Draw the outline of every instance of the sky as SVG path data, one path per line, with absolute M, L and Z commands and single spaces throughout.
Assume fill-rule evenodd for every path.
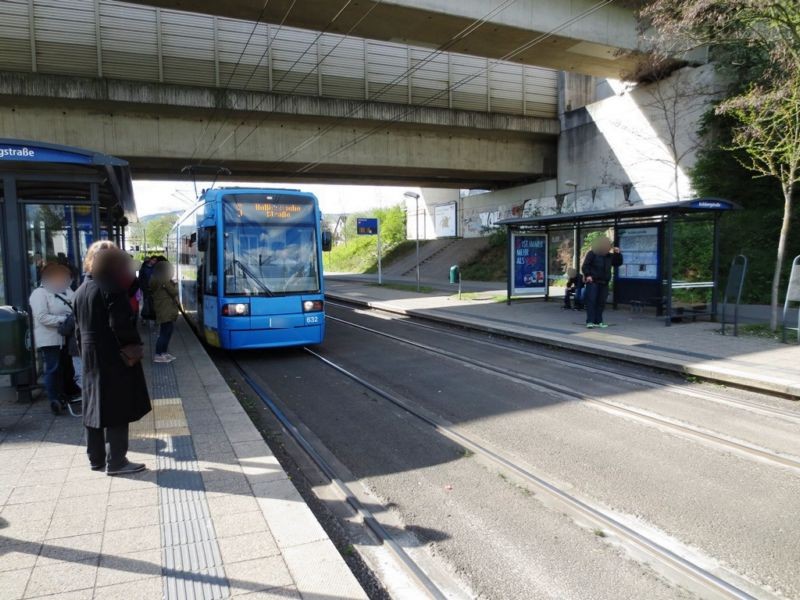
M 409 187 L 393 187 L 342 185 L 257 183 L 226 182 L 217 185 L 301 189 L 315 194 L 319 199 L 322 212 L 330 214 L 358 212 L 377 207 L 388 207 L 404 202 L 403 195 L 406 191 L 420 192 L 419 188 Z M 134 180 L 133 184 L 138 215 L 142 217 L 148 215 L 186 209 L 193 203 L 195 198 L 194 188 L 191 181 L 162 181 Z M 203 182 L 197 181 L 197 189 L 201 190 L 210 186 L 211 181 Z

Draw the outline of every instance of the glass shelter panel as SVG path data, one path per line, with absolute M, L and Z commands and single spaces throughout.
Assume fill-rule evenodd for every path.
M 93 232 L 91 208 L 87 205 L 45 204 L 26 204 L 24 208 L 26 228 L 26 256 L 28 272 L 29 292 L 39 285 L 41 269 L 47 261 L 61 262 L 70 266 L 76 275 L 76 281 L 82 271 L 82 263 L 87 249 L 93 240 Z

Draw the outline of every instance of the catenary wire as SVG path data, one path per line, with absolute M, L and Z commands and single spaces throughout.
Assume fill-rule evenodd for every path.
M 262 20 L 270 0 L 265 0 L 260 12 L 256 20 L 233 68 L 223 88 L 223 92 L 227 91 L 245 54 L 250 43 Z M 195 144 L 192 154 L 190 158 L 190 163 L 194 159 L 202 141 L 212 121 L 220 109 L 218 104 L 212 112 Z M 263 54 L 262 56 L 253 68 L 253 69 L 245 87 L 250 81 L 263 60 Z
M 358 144 L 386 128 L 386 126 L 399 121 L 441 97 L 479 77 L 490 68 L 491 61 L 488 66 L 460 81 L 439 92 L 422 103 L 409 108 L 390 120 L 377 125 L 359 136 L 328 153 L 313 163 L 308 163 L 294 172 L 298 174 L 307 173 L 323 163 L 326 159 L 331 158 L 348 149 Z M 544 34 L 542 34 L 509 52 L 495 61 L 506 61 L 531 48 L 600 9 L 614 2 L 614 0 L 604 0 L 599 3 Z M 320 138 L 321 134 L 316 134 L 315 140 Z
M 261 63 L 268 53 L 271 53 L 273 42 L 277 37 L 284 25 L 289 15 L 296 4 L 297 0 L 292 0 L 282 18 L 274 35 L 268 38 L 266 48 L 259 59 L 257 64 L 261 64 Z M 217 129 L 208 146 L 212 147 L 226 123 L 227 119 L 224 119 Z M 244 87 L 245 89 L 250 82 L 256 70 L 254 69 Z M 207 158 L 212 159 L 214 154 L 213 153 Z M 202 165 L 205 159 L 201 159 L 200 164 Z M 300 59 L 305 54 L 304 52 Z
M 380 97 L 390 90 L 393 85 L 409 76 L 436 58 L 457 42 L 465 38 L 484 24 L 486 21 L 516 2 L 518 0 L 506 0 L 491 11 L 479 19 L 474 21 L 453 36 L 449 40 L 411 67 L 384 85 L 377 91 L 370 95 L 370 99 L 362 101 L 344 115 L 338 118 L 333 125 L 328 126 L 275 161 L 269 164 L 267 168 L 285 161 L 289 157 L 295 154 L 306 146 L 306 142 L 311 143 L 335 127 L 337 122 L 348 119 L 354 114 L 361 110 L 369 103 Z M 305 79 L 315 72 L 321 65 L 352 32 L 368 14 L 383 1 L 379 0 L 370 9 L 325 56 L 320 59 L 315 68 L 309 71 L 297 86 L 287 94 L 293 93 Z M 273 110 L 259 120 L 242 139 L 236 144 L 237 148 L 242 144 L 269 118 L 276 113 L 280 106 L 276 106 Z M 212 154 L 212 156 L 232 137 L 237 133 L 239 128 L 242 124 L 233 130 Z M 256 110 L 264 101 L 263 100 L 256 106 Z

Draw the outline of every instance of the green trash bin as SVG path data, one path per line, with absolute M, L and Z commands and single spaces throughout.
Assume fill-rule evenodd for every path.
M 450 267 L 449 274 L 449 280 L 450 284 L 456 284 L 460 283 L 460 270 L 458 265 L 454 265 Z
M 31 345 L 31 338 L 28 314 L 11 306 L 0 306 L 0 374 L 5 375 L 19 373 L 31 369 L 33 362 L 33 355 Z

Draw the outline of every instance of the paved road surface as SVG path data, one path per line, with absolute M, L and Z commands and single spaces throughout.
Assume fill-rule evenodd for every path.
M 771 461 L 768 456 L 800 458 L 800 411 L 777 417 L 768 410 L 793 411 L 785 401 L 714 387 L 716 394 L 766 407 L 764 412 L 685 395 L 664 385 L 624 379 L 624 372 L 653 379 L 653 373 L 629 366 L 607 363 L 622 374 L 612 377 L 568 365 L 574 355 L 547 351 L 556 361 L 525 352 L 542 353 L 541 347 L 508 342 L 510 350 L 488 346 L 479 334 L 452 336 L 437 330 L 414 327 L 379 313 L 328 307 L 331 316 L 444 350 L 486 366 L 446 358 L 331 319 L 321 353 L 387 391 L 410 400 L 574 494 L 598 504 L 667 542 L 673 539 L 707 558 L 706 566 L 727 569 L 752 582 L 757 589 L 800 598 L 797 558 L 800 554 L 800 528 L 796 516 L 800 494 L 800 470 Z M 489 598 L 670 598 L 690 596 L 607 541 L 603 532 L 576 525 L 571 518 L 549 508 L 532 491 L 501 476 L 493 466 L 468 453 L 374 393 L 336 373 L 302 352 L 285 351 L 245 354 L 240 362 L 307 425 L 339 460 L 401 518 L 434 555 L 449 564 L 478 596 Z M 651 414 L 667 424 L 651 423 L 521 381 L 514 373 L 562 386 L 584 395 Z M 766 460 L 669 428 L 673 423 L 766 451 Z M 507 377 L 488 370 L 496 367 L 512 375 Z

